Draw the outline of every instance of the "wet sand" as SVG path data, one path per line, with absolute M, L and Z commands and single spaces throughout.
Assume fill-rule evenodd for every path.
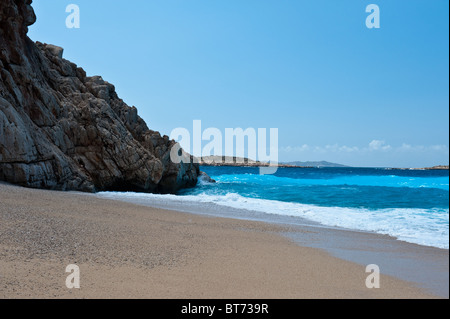
M 326 232 L 276 225 L 259 222 L 211 217 L 134 205 L 129 203 L 97 198 L 91 195 L 27 189 L 0 183 L 0 298 L 261 298 L 433 298 L 437 296 L 411 282 L 381 273 L 380 289 L 368 289 L 365 284 L 367 275 L 365 266 L 333 256 L 324 249 L 299 245 L 299 241 L 282 235 L 294 231 L 299 236 L 327 236 Z M 69 263 L 80 266 L 80 289 L 68 289 L 65 284 L 68 274 L 64 271 Z

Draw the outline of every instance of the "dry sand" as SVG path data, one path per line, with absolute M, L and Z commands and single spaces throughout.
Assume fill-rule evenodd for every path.
M 434 297 L 413 284 L 388 276 L 381 275 L 381 289 L 367 289 L 365 283 L 367 274 L 364 266 L 336 258 L 319 249 L 303 247 L 278 234 L 287 231 L 281 226 L 256 222 L 208 217 L 138 206 L 126 203 L 101 199 L 82 194 L 27 189 L 0 183 L 0 298 L 248 298 L 430 298 Z M 68 264 L 78 264 L 81 274 L 81 289 L 68 289 L 65 284 L 66 276 L 65 269 Z

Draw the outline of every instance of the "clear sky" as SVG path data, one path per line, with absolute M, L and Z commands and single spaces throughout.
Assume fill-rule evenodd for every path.
M 449 163 L 449 0 L 338 0 L 135 0 L 131 1 L 81 0 L 34 0 L 33 4 L 38 20 L 30 29 L 29 35 L 34 40 L 62 46 L 65 50 L 64 57 L 84 68 L 89 75 L 99 75 L 115 85 L 119 95 L 127 104 L 136 106 L 149 127 L 168 135 L 174 128 L 183 127 L 192 130 L 193 120 L 202 120 L 203 128 L 216 127 L 223 131 L 227 128 L 279 128 L 279 161 L 299 161 L 324 160 L 357 166 L 421 167 Z M 66 29 L 66 6 L 72 3 L 80 7 L 81 24 L 79 29 Z M 380 7 L 380 29 L 368 29 L 365 23 L 367 15 L 364 8 L 372 2 Z

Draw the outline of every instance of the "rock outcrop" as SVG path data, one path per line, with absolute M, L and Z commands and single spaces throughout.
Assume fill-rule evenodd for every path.
M 0 0 L 0 180 L 28 187 L 92 192 L 106 190 L 120 190 L 167 193 L 176 191 L 181 188 L 196 186 L 199 167 L 191 162 L 176 164 L 170 160 L 170 151 L 175 142 L 149 129 L 144 121 L 138 116 L 136 108 L 127 106 L 116 94 L 114 86 L 98 76 L 88 77 L 83 69 L 62 58 L 63 50 L 58 47 L 31 41 L 27 36 L 28 27 L 37 20 L 29 0 Z

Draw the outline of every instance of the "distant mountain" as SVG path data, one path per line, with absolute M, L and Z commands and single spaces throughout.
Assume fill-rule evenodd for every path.
M 295 162 L 291 162 L 283 163 L 283 164 L 292 166 L 311 167 L 348 167 L 348 166 L 340 164 L 328 162 L 326 161 L 308 161 L 304 162 L 298 161 L 293 161 Z

